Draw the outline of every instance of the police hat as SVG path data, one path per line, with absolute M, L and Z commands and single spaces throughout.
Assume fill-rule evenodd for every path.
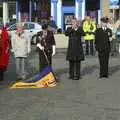
M 106 15 L 105 19 L 108 21 L 109 21 L 109 19 Z
M 107 23 L 109 19 L 105 17 L 103 17 L 102 19 L 101 17 L 101 22 L 106 23 Z
M 48 24 L 43 24 L 42 27 L 43 30 L 48 28 Z

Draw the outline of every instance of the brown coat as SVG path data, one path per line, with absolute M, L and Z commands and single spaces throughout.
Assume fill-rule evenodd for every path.
M 44 54 L 45 53 L 47 57 L 48 61 L 49 59 L 49 64 L 53 63 L 52 62 L 52 55 L 53 49 L 52 51 L 52 46 L 56 44 L 55 41 L 54 36 L 52 31 L 47 31 L 47 36 L 43 38 L 43 32 L 41 31 L 37 33 L 37 41 L 36 39 L 37 43 L 38 43 L 42 44 L 40 45 L 44 47 L 44 52 L 43 51 L 38 48 L 37 49 L 38 53 L 39 51 L 39 59 L 42 65 L 42 62 L 45 62 L 46 60 L 46 58 Z
M 38 43 L 42 44 L 40 45 L 43 46 L 46 53 L 51 54 L 52 54 L 52 46 L 56 44 L 55 41 L 54 36 L 52 31 L 47 31 L 47 35 L 44 39 L 42 36 L 43 36 L 43 32 L 41 31 L 37 33 L 37 41 L 36 39 L 37 43 Z

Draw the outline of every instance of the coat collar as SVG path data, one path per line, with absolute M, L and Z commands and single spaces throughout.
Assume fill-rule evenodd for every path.
M 23 31 L 20 33 L 17 31 L 14 33 L 19 36 L 23 35 L 25 32 Z

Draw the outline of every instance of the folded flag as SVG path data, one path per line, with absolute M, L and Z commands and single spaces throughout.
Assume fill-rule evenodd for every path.
M 49 66 L 45 68 L 43 72 L 39 73 L 36 77 L 31 80 L 27 81 L 21 81 L 13 84 L 10 88 L 47 88 L 56 86 L 56 80 L 52 70 L 51 66 Z

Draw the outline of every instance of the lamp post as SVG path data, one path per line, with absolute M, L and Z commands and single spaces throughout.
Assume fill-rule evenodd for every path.
M 7 4 L 8 1 L 7 0 L 3 0 L 3 23 L 4 25 L 9 22 L 8 11 L 8 2 Z

